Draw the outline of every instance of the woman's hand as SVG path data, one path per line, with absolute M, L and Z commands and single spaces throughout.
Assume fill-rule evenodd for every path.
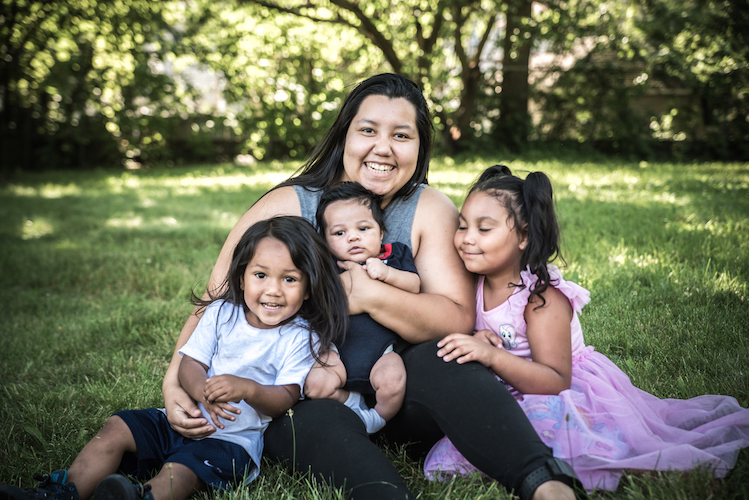
M 346 370 L 337 353 L 331 350 L 328 350 L 320 355 L 320 361 L 316 361 L 307 376 L 305 380 L 303 391 L 306 398 L 313 399 L 334 399 L 344 403 L 345 399 L 341 400 L 344 395 L 348 397 L 348 392 L 341 390 L 346 383 L 347 377 Z
M 370 293 L 374 287 L 382 283 L 371 279 L 367 273 L 360 264 L 349 261 L 339 261 L 338 266 L 346 271 L 339 275 L 344 289 L 347 293 L 349 306 L 349 315 L 361 314 L 367 312 L 366 305 L 371 303 Z
M 193 439 L 198 439 L 206 437 L 215 432 L 216 428 L 212 425 L 203 417 L 201 412 L 191 397 L 180 387 L 173 387 L 168 391 L 164 389 L 164 398 L 171 403 L 165 406 L 167 418 L 172 429 L 185 437 Z

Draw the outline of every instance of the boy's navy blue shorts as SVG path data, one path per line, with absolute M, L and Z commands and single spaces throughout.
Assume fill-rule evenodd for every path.
M 128 425 L 136 443 L 137 455 L 128 453 L 122 460 L 120 467 L 121 472 L 143 481 L 152 478 L 167 462 L 182 464 L 194 472 L 206 485 L 219 490 L 231 490 L 233 485 L 239 484 L 256 466 L 244 448 L 234 443 L 216 439 L 208 439 L 195 440 L 184 437 L 171 428 L 164 413 L 154 408 L 140 410 L 130 410 L 114 413 Z

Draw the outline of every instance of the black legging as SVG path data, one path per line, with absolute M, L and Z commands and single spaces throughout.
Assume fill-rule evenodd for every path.
M 407 371 L 407 387 L 403 408 L 385 427 L 387 437 L 397 443 L 412 443 L 415 451 L 424 453 L 443 435 L 448 436 L 459 451 L 475 466 L 510 489 L 518 490 L 522 481 L 529 473 L 542 467 L 552 456 L 550 449 L 543 444 L 514 398 L 489 370 L 475 362 L 460 365 L 454 361 L 447 363 L 436 355 L 436 340 L 407 348 L 402 354 Z M 303 400 L 293 408 L 293 415 L 274 419 L 265 433 L 265 453 L 271 460 L 293 463 L 296 471 L 311 473 L 336 487 L 344 487 L 348 497 L 358 499 L 414 499 L 397 470 L 382 451 L 370 439 L 361 420 L 345 406 L 332 400 Z

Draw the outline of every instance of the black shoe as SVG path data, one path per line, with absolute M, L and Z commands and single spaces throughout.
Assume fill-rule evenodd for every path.
M 142 485 L 132 482 L 124 476 L 117 474 L 113 474 L 100 481 L 97 486 L 94 493 L 94 500 L 154 500 L 153 494 L 150 491 L 151 485 Z
M 80 500 L 77 489 L 73 482 L 67 482 L 67 470 L 57 470 L 49 474 L 42 475 L 37 473 L 33 476 L 39 483 L 36 488 L 27 489 L 23 489 L 13 485 L 6 485 L 0 486 L 0 500 Z

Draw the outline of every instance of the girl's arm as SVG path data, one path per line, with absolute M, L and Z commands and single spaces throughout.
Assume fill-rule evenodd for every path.
M 571 323 L 573 316 L 573 310 L 568 298 L 556 288 L 549 286 L 543 295 L 546 302 L 545 307 L 536 308 L 543 303 L 538 297 L 533 296 L 526 308 L 524 316 L 527 324 L 526 334 L 531 348 L 533 371 L 522 384 L 524 388 L 516 386 L 508 380 L 508 382 L 522 392 L 529 394 L 556 394 L 570 388 L 572 367 L 571 336 Z
M 205 437 L 215 431 L 214 427 L 202 416 L 199 409 L 195 404 L 195 400 L 180 385 L 178 374 L 181 358 L 178 352 L 191 336 L 199 321 L 199 315 L 196 308 L 190 316 L 180 332 L 171 361 L 164 378 L 162 389 L 167 417 L 173 429 L 186 437 L 193 438 Z M 222 283 L 226 276 L 235 246 L 246 230 L 255 222 L 279 215 L 301 215 L 301 208 L 293 187 L 283 187 L 267 193 L 247 211 L 230 232 L 210 276 L 207 289 L 214 289 Z M 208 299 L 207 293 L 203 298 Z
M 260 413 L 274 418 L 280 416 L 294 405 L 300 396 L 300 388 L 298 384 L 278 385 L 263 385 L 246 378 L 226 374 L 212 377 L 205 383 L 205 399 L 212 403 L 223 403 L 244 401 Z
M 442 337 L 452 332 L 470 332 L 473 328 L 475 316 L 475 304 L 473 276 L 467 272 L 453 245 L 453 238 L 457 225 L 457 210 L 452 201 L 436 189 L 426 187 L 419 200 L 412 229 L 411 241 L 416 265 L 421 279 L 421 294 L 412 294 L 371 279 L 358 264 L 347 265 L 348 271 L 341 275 L 344 286 L 348 293 L 351 314 L 366 312 L 377 322 L 389 328 L 411 343 L 417 343 Z
M 544 294 L 546 306 L 535 309 L 542 302 L 535 297 L 527 306 L 525 312 L 527 327 L 527 335 L 531 350 L 532 362 L 502 349 L 497 336 L 489 330 L 483 330 L 471 336 L 457 334 L 449 335 L 437 344 L 441 349 L 436 353 L 446 361 L 457 359 L 458 364 L 476 360 L 491 369 L 506 382 L 521 393 L 557 395 L 563 390 L 569 389 L 571 378 L 571 338 L 570 323 L 572 319 L 572 309 L 566 296 L 553 287 L 548 287 Z
M 208 367 L 204 364 L 189 356 L 183 356 L 179 366 L 179 382 L 189 396 L 195 400 L 203 403 L 213 422 L 218 428 L 225 428 L 219 417 L 232 421 L 236 418 L 232 413 L 240 414 L 241 410 L 230 405 L 226 402 L 210 402 L 205 399 L 204 394 L 205 388 L 207 384 L 207 375 Z

